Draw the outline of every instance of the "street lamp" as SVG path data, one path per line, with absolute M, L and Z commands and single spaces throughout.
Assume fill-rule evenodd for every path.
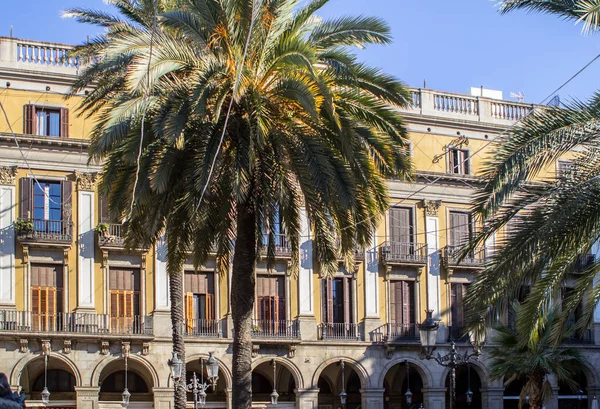
M 345 408 L 346 403 L 347 399 L 347 394 L 345 390 L 345 376 L 344 372 L 345 368 L 344 362 L 342 359 L 339 364 L 340 364 L 341 370 L 342 390 L 339 396 L 340 396 L 340 401 L 341 405 Z
M 186 391 L 192 393 L 194 398 L 194 409 L 204 408 L 206 401 L 206 389 L 210 386 L 204 382 L 203 377 L 203 367 L 201 367 L 201 379 L 199 382 L 195 372 L 193 374 L 192 380 L 186 386 Z M 201 366 L 203 362 L 201 358 Z
M 41 393 L 42 404 L 47 405 L 49 404 L 50 394 L 50 393 L 47 387 L 47 381 L 48 359 L 48 354 L 44 352 L 44 362 L 45 366 L 44 371 L 44 387 L 42 392 Z
M 207 372 L 209 381 L 212 386 L 214 394 L 217 392 L 217 382 L 219 378 L 218 374 L 219 372 L 219 364 L 217 360 L 214 356 L 214 352 L 209 352 L 209 356 L 206 363 L 207 365 Z
M 181 378 L 183 370 L 183 363 L 176 352 L 172 352 L 172 357 L 173 358 L 168 361 L 168 367 L 169 365 L 171 371 L 171 375 L 176 385 L 180 378 Z
M 467 372 L 468 378 L 468 388 L 466 392 L 466 403 L 469 405 L 471 405 L 473 398 L 473 393 L 470 388 L 471 381 L 470 378 L 470 364 L 471 363 L 467 362 L 467 366 L 468 374 Z
M 273 391 L 270 396 L 272 405 L 277 405 L 278 403 L 278 399 L 279 395 L 276 389 L 276 362 L 274 358 L 271 362 L 271 363 L 273 367 Z
M 408 407 L 410 407 L 410 406 L 412 402 L 412 395 L 413 395 L 410 389 L 410 372 L 408 360 L 405 361 L 407 376 L 407 389 L 405 393 L 405 399 Z
M 127 408 L 129 404 L 131 394 L 128 390 L 128 355 L 126 354 L 124 355 L 125 367 L 125 385 L 124 390 L 122 394 L 122 406 L 123 408 Z
M 455 406 L 456 368 L 457 367 L 467 362 L 472 358 L 478 359 L 481 350 L 475 345 L 473 345 L 474 353 L 469 354 L 467 350 L 464 354 L 458 353 L 454 341 L 451 342 L 450 350 L 447 354 L 442 356 L 438 352 L 437 356 L 433 356 L 433 353 L 436 348 L 435 343 L 437 339 L 437 333 L 439 325 L 432 318 L 433 310 L 426 310 L 426 318 L 419 327 L 420 339 L 423 352 L 423 357 L 428 360 L 433 358 L 439 365 L 446 367 L 450 369 L 450 403 L 449 408 L 453 409 Z

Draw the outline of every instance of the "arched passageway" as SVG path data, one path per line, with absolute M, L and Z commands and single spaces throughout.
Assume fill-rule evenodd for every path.
M 102 406 L 102 402 L 120 402 L 122 399 L 122 394 L 125 387 L 125 363 L 123 358 L 117 358 L 106 365 L 101 371 L 99 381 L 100 388 L 99 395 L 100 406 Z M 153 386 L 152 376 L 144 366 L 139 362 L 129 358 L 127 372 L 127 389 L 131 395 L 130 402 L 147 402 L 146 407 L 152 407 L 153 397 L 152 390 Z
M 464 364 L 456 367 L 456 388 L 455 392 L 456 400 L 455 408 L 483 409 L 482 408 L 481 386 L 482 387 L 481 379 L 474 365 L 468 364 Z M 446 379 L 446 407 L 449 408 L 449 403 L 450 397 L 449 393 L 450 377 L 450 372 L 449 370 Z M 470 405 L 467 404 L 467 391 L 470 389 L 472 393 L 472 401 Z
M 423 381 L 415 365 L 406 362 L 402 362 L 393 366 L 385 375 L 384 384 L 385 391 L 384 396 L 384 409 L 407 409 L 415 405 L 417 406 L 423 402 Z M 411 405 L 407 400 L 407 391 L 410 390 L 411 396 Z
M 342 368 L 339 362 L 328 365 L 321 373 L 318 380 L 319 393 L 318 396 L 318 405 L 320 406 L 336 408 L 341 406 L 340 395 L 343 389 L 347 395 L 346 409 L 357 409 L 361 407 L 361 381 L 359 375 L 353 368 L 351 364 L 345 363 L 344 368 L 344 375 L 342 378 Z
M 195 359 L 186 363 L 186 381 L 189 386 L 195 372 L 199 382 L 203 379 L 205 383 L 209 385 L 209 387 L 206 391 L 207 394 L 206 401 L 213 408 L 227 408 L 227 379 L 221 367 L 219 367 L 218 379 L 214 390 L 208 379 L 208 373 L 206 365 L 206 361 L 207 357 L 200 358 L 204 359 L 204 365 L 201 365 L 199 358 Z M 187 400 L 189 405 L 193 405 L 194 398 L 192 393 L 187 393 Z
M 260 363 L 253 371 L 252 374 L 252 380 L 253 402 L 260 403 L 265 403 L 270 402 L 270 396 L 273 391 L 273 378 L 276 379 L 275 385 L 279 396 L 278 401 L 282 403 L 288 402 L 292 403 L 296 401 L 295 391 L 297 387 L 295 378 L 290 370 L 280 361 L 276 361 L 275 368 L 272 361 Z M 275 371 L 275 378 L 274 377 L 274 369 Z
M 558 401 L 558 409 L 588 409 L 588 383 L 586 375 L 583 371 L 579 371 L 572 379 L 576 384 L 570 385 L 565 382 L 559 382 Z
M 20 378 L 20 385 L 26 393 L 26 399 L 31 402 L 41 401 L 41 393 L 45 385 L 50 393 L 50 407 L 54 402 L 61 401 L 61 407 L 75 405 L 76 399 L 76 391 L 75 393 L 76 380 L 75 376 L 68 364 L 59 358 L 52 356 L 48 356 L 48 367 L 47 376 L 45 376 L 45 356 L 39 356 L 28 363 L 25 367 Z

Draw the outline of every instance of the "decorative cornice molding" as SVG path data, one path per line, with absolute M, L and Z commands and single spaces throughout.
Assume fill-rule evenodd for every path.
M 16 176 L 17 168 L 16 166 L 8 167 L 10 166 L 0 166 L 0 185 L 14 185 Z
M 438 211 L 443 201 L 439 200 L 428 200 L 424 199 L 421 203 L 422 206 L 425 211 L 425 215 L 428 216 L 438 217 Z
M 97 173 L 76 172 L 77 186 L 78 190 L 83 190 L 90 191 L 94 190 L 95 185 L 97 181 Z

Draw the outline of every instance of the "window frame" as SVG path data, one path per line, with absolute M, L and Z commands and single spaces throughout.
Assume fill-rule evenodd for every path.
M 446 172 L 453 175 L 472 175 L 471 156 L 471 152 L 469 148 L 464 148 L 453 146 L 447 146 L 446 151 Z M 454 154 L 454 152 L 462 153 L 466 156 L 466 160 L 463 161 L 460 167 L 457 165 L 453 165 L 454 159 L 449 156 Z M 454 169 L 458 169 L 458 172 L 455 172 Z

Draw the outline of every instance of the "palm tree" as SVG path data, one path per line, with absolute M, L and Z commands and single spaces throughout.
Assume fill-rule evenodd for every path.
M 501 324 L 496 327 L 496 334 L 489 352 L 489 373 L 492 380 L 504 379 L 504 387 L 515 381 L 521 381 L 524 385 L 520 395 L 519 408 L 528 396 L 530 409 L 540 409 L 552 396 L 552 389 L 546 375 L 555 374 L 559 381 L 564 382 L 574 390 L 578 387 L 577 383 L 572 380 L 583 364 L 578 350 L 574 348 L 552 346 L 550 330 L 543 331 L 534 343 L 529 343 L 527 338 L 521 337 L 517 331 Z
M 482 245 L 487 237 L 505 228 L 504 239 L 499 241 L 501 249 L 493 255 L 466 298 L 466 304 L 471 325 L 480 329 L 491 328 L 508 307 L 523 286 L 530 286 L 531 290 L 520 312 L 520 331 L 528 331 L 533 342 L 540 331 L 545 325 L 545 314 L 550 308 L 551 300 L 557 298 L 566 279 L 573 279 L 574 289 L 562 304 L 563 310 L 554 324 L 553 339 L 557 344 L 569 324 L 569 318 L 580 305 L 584 308 L 575 328 L 583 332 L 587 327 L 600 294 L 600 289 L 594 281 L 600 267 L 596 262 L 584 266 L 582 274 L 575 276 L 571 274 L 583 255 L 591 253 L 592 247 L 600 237 L 600 158 L 598 154 L 600 121 L 600 93 L 586 102 L 575 101 L 564 107 L 539 107 L 497 141 L 482 174 L 485 184 L 474 201 L 475 212 L 485 222 L 483 230 L 470 246 Z M 583 22 L 585 31 L 596 31 L 600 11 L 597 2 L 583 0 L 506 0 L 499 3 L 501 12 L 524 9 L 555 14 L 563 18 Z M 543 178 L 543 171 L 554 167 L 558 159 L 568 153 L 573 154 L 572 167 L 553 179 Z
M 297 269 L 301 206 L 309 216 L 322 276 L 335 273 L 340 255 L 352 267 L 355 246 L 368 244 L 379 217 L 388 207 L 386 176 L 410 179 L 412 170 L 406 144 L 407 134 L 397 110 L 408 102 L 407 90 L 399 81 L 357 61 L 350 47 L 389 43 L 391 34 L 386 24 L 377 18 L 351 17 L 323 20 L 314 15 L 328 0 L 313 0 L 302 6 L 300 0 L 181 0 L 180 9 L 161 13 L 153 30 L 148 24 L 114 25 L 101 38 L 80 50 L 81 55 L 96 57 L 84 71 L 73 92 L 100 83 L 82 102 L 82 113 L 97 114 L 98 121 L 92 135 L 91 160 L 105 160 L 102 187 L 108 194 L 111 214 L 128 222 L 128 245 L 150 245 L 163 235 L 167 236 L 169 274 L 178 287 L 171 285 L 174 350 L 183 354 L 181 280 L 182 265 L 189 253 L 199 266 L 216 246 L 217 271 L 226 272 L 233 257 L 231 295 L 233 326 L 233 408 L 251 408 L 251 321 L 254 299 L 254 265 L 264 248 L 268 265 L 273 264 L 278 218 L 293 250 L 293 269 Z M 176 408 L 185 407 L 185 392 L 176 395 Z M 136 173 L 140 179 L 133 193 Z

